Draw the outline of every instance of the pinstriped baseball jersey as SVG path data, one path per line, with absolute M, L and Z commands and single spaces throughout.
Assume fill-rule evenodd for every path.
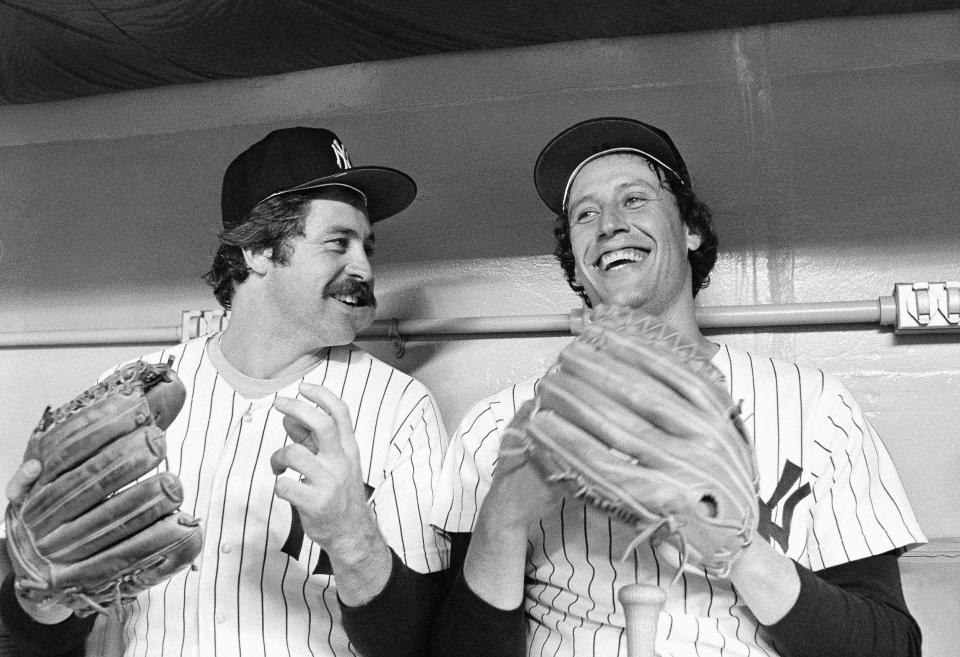
M 271 454 L 288 442 L 280 413 L 271 407 L 277 395 L 296 397 L 300 381 L 324 385 L 346 401 L 352 416 L 370 502 L 385 540 L 409 567 L 421 573 L 439 570 L 446 561 L 447 545 L 425 518 L 437 484 L 446 438 L 433 398 L 422 384 L 352 345 L 326 349 L 319 364 L 280 383 L 247 380 L 241 388 L 261 389 L 245 397 L 225 381 L 222 356 L 210 338 L 201 338 L 143 359 L 160 363 L 173 355 L 174 367 L 188 390 L 184 407 L 167 432 L 167 468 L 181 477 L 185 495 L 182 507 L 202 520 L 206 539 L 195 569 L 181 574 L 141 595 L 128 609 L 123 632 L 127 656 L 185 655 L 199 657 L 356 655 L 341 626 L 334 579 L 324 550 L 304 535 L 292 506 L 274 495 L 275 476 L 269 462 Z M 243 377 L 234 370 L 227 378 Z
M 883 443 L 848 390 L 838 380 L 818 370 L 722 347 L 712 361 L 723 373 L 733 399 L 742 401 L 742 413 L 753 440 L 759 469 L 760 532 L 778 549 L 806 567 L 816 570 L 925 541 Z M 776 655 L 755 619 L 728 581 L 687 565 L 680 571 L 680 557 L 670 545 L 644 545 L 622 560 L 636 532 L 575 498 L 565 498 L 561 507 L 533 524 L 529 531 L 526 600 L 529 655 L 626 655 L 623 613 L 615 595 L 624 584 L 653 582 L 667 589 L 667 601 L 658 625 L 657 652 L 664 657 L 723 655 Z M 448 449 L 431 521 L 447 532 L 470 532 L 495 468 L 501 432 L 521 403 L 533 397 L 538 378 L 505 389 L 477 404 L 466 414 Z

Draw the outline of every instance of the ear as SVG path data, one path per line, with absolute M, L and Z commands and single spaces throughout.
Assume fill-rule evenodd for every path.
M 269 249 L 252 250 L 248 248 L 244 248 L 243 253 L 246 265 L 251 271 L 260 275 L 264 275 L 271 265 L 272 249 L 268 248 Z
M 698 233 L 692 231 L 686 224 L 684 227 L 686 238 L 686 243 L 688 251 L 696 251 L 702 245 L 702 236 Z

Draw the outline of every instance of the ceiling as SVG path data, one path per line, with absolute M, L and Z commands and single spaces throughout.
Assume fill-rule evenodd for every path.
M 801 1 L 731 0 L 721 3 L 698 0 L 487 0 L 468 2 L 461 0 L 48 0 L 0 0 L 0 104 L 38 103 L 173 84 L 269 75 L 359 62 L 471 50 L 525 46 L 564 41 L 744 27 L 769 23 L 831 17 L 859 16 L 956 8 L 957 0 L 805 0 Z

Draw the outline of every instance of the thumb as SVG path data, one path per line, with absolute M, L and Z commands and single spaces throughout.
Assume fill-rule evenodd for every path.
M 22 504 L 30 490 L 34 481 L 38 478 L 42 470 L 41 462 L 33 458 L 23 462 L 8 483 L 6 489 L 6 494 L 11 503 L 19 505 Z

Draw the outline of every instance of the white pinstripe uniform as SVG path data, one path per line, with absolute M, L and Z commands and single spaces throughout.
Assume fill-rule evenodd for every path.
M 777 549 L 813 571 L 925 541 L 886 449 L 848 390 L 838 380 L 818 370 L 722 347 L 712 361 L 724 374 L 733 399 L 743 400 L 743 416 L 754 440 L 760 475 L 761 532 L 771 537 Z M 560 509 L 543 517 L 530 528 L 525 606 L 528 620 L 528 654 L 540 656 L 626 655 L 624 618 L 615 594 L 624 584 L 638 582 L 669 587 L 679 568 L 678 553 L 669 546 L 643 546 L 625 561 L 620 561 L 636 532 L 577 500 L 566 497 Z M 769 656 L 777 654 L 729 582 L 687 566 L 669 591 L 657 632 L 657 652 L 664 657 Z M 521 403 L 533 397 L 538 378 L 500 392 L 475 405 L 465 416 L 448 450 L 431 521 L 445 531 L 471 532 L 479 506 L 489 488 L 502 430 Z
M 324 385 L 345 400 L 353 418 L 365 480 L 383 537 L 406 564 L 418 572 L 435 572 L 446 562 L 447 546 L 421 515 L 421 509 L 429 510 L 439 474 L 446 437 L 434 400 L 422 384 L 352 345 L 329 348 L 319 365 L 277 384 L 266 394 L 245 398 L 226 382 L 216 343 L 210 343 L 215 360 L 207 352 L 208 337 L 143 358 L 150 362 L 164 362 L 172 354 L 175 368 L 188 391 L 184 407 L 167 432 L 167 468 L 181 477 L 185 494 L 183 509 L 201 518 L 206 536 L 197 571 L 187 571 L 141 595 L 130 608 L 123 631 L 127 657 L 170 655 L 200 657 L 356 655 L 341 626 L 334 579 L 329 574 L 329 562 L 320 547 L 296 529 L 290 504 L 274 496 L 275 480 L 269 461 L 271 454 L 288 442 L 280 413 L 271 408 L 276 395 L 295 397 L 300 381 Z

